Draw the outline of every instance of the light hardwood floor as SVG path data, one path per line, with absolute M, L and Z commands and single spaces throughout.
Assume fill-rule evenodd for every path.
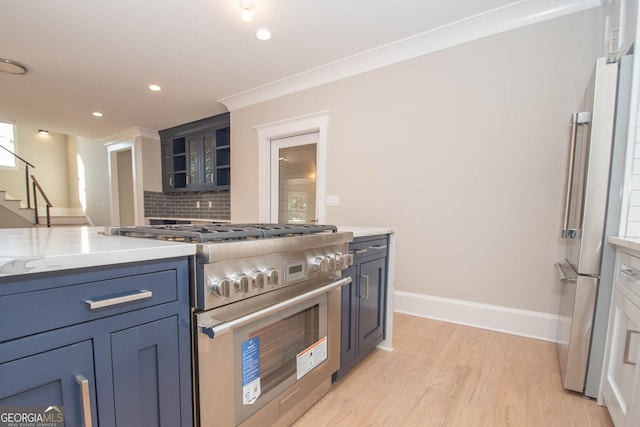
M 489 427 L 506 426 L 562 426 L 613 426 L 606 409 L 596 402 L 562 389 L 554 344 L 531 339 L 395 313 L 394 318 L 393 353 L 377 349 L 360 364 L 335 384 L 324 397 L 295 423 L 293 427 L 428 426 L 485 426 Z

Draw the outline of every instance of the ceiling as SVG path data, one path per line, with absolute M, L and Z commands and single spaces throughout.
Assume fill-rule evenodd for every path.
M 425 45 L 425 38 L 437 30 L 472 21 L 479 23 L 488 16 L 500 17 L 505 10 L 514 11 L 542 3 L 547 11 L 560 5 L 570 12 L 600 4 L 595 0 L 448 0 L 255 0 L 254 19 L 250 24 L 241 20 L 238 0 L 29 0 L 0 0 L 0 8 L 6 18 L 0 28 L 0 57 L 16 61 L 29 68 L 25 75 L 0 74 L 0 119 L 53 132 L 93 138 L 104 138 L 135 126 L 158 130 L 228 111 L 227 106 L 218 101 L 264 88 L 337 64 L 411 39 Z M 267 27 L 274 36 L 268 42 L 255 38 L 256 30 Z M 163 89 L 159 92 L 149 91 L 148 84 L 159 84 Z M 98 119 L 90 114 L 98 110 L 105 115 Z

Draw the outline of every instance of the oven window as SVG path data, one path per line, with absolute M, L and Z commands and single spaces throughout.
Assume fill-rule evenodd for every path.
M 315 305 L 254 332 L 248 337 L 252 338 L 259 337 L 260 347 L 260 380 L 262 393 L 266 393 L 291 376 L 296 374 L 296 355 L 301 352 L 319 340 L 320 323 L 319 318 L 319 305 Z

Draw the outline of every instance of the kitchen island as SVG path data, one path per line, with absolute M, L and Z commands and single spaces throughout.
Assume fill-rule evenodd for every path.
M 105 235 L 103 228 L 88 227 L 0 229 L 0 371 L 0 407 L 36 405 L 44 407 L 57 406 L 64 409 L 65 425 L 192 425 L 189 275 L 195 248 L 193 244 Z

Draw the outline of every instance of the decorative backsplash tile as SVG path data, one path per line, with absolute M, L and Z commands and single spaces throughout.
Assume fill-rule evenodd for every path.
M 144 191 L 144 205 L 145 217 L 164 218 L 206 219 L 217 220 L 226 220 L 230 219 L 230 191 L 205 192 L 164 193 L 160 192 Z

